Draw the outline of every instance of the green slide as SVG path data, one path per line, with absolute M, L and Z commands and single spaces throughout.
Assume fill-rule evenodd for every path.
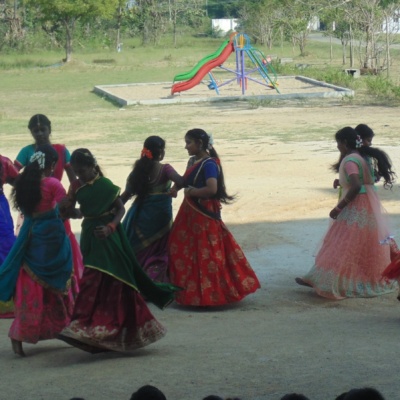
M 223 43 L 217 51 L 212 54 L 207 56 L 202 59 L 188 72 L 179 74 L 174 77 L 173 82 L 178 81 L 183 81 L 188 80 L 194 77 L 203 65 L 204 65 L 209 61 L 218 57 L 229 43 L 231 39 L 228 39 Z

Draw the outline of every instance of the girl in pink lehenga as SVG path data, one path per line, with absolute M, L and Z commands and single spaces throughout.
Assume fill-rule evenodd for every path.
M 339 178 L 343 193 L 336 207 L 331 210 L 330 216 L 333 220 L 324 239 L 321 247 L 317 254 L 314 266 L 304 277 L 295 279 L 298 284 L 311 287 L 321 296 L 333 299 L 341 299 L 351 297 L 373 297 L 392 292 L 396 289 L 396 284 L 392 281 L 382 281 L 382 272 L 390 261 L 389 231 L 381 204 L 374 188 L 374 181 L 367 158 L 370 157 L 376 160 L 379 173 L 384 180 L 384 187 L 391 187 L 394 177 L 389 157 L 382 151 L 376 148 L 368 147 L 361 147 L 362 141 L 360 137 L 353 128 L 345 127 L 337 132 L 335 136 L 341 156 L 339 163 L 333 167 L 339 170 Z
M 51 122 L 48 117 L 42 114 L 36 114 L 31 117 L 28 124 L 28 128 L 35 142 L 22 148 L 19 152 L 14 163 L 15 166 L 19 171 L 29 165 L 30 159 L 36 151 L 38 146 L 47 145 L 51 145 L 58 154 L 58 160 L 51 175 L 61 182 L 65 170 L 71 184 L 76 178 L 70 163 L 70 153 L 64 144 L 53 144 L 50 142 L 51 128 Z M 79 282 L 82 276 L 84 267 L 81 253 L 79 245 L 71 228 L 70 221 L 66 218 L 64 225 L 72 249 L 73 265 L 73 273 L 71 277 L 71 283 L 69 291 L 70 300 L 73 304 L 79 292 Z M 0 318 L 8 318 L 13 317 L 13 305 L 11 301 L 9 306 L 9 310 L 0 310 Z M 16 226 L 16 235 L 18 235 L 23 222 L 23 216 L 20 212 Z

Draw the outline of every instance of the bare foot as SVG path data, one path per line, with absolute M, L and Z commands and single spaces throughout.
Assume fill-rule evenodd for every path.
M 296 283 L 303 286 L 312 287 L 309 283 L 305 282 L 302 278 L 296 277 L 295 279 Z
M 24 357 L 26 356 L 23 350 L 22 346 L 22 342 L 14 339 L 11 339 L 12 348 L 15 354 L 20 355 L 18 356 Z

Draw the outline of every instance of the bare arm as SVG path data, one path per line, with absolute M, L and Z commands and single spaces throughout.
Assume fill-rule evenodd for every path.
M 105 239 L 113 233 L 114 233 L 117 227 L 125 213 L 125 208 L 123 202 L 119 196 L 115 201 L 112 206 L 114 217 L 111 222 L 106 225 L 97 226 L 94 232 L 95 236 L 101 239 Z
M 173 171 L 170 175 L 169 177 L 174 183 L 178 188 L 182 188 L 184 184 L 184 180 L 183 176 L 179 175 L 176 171 Z
M 121 195 L 120 197 L 123 204 L 127 204 L 126 203 L 132 196 L 126 189 Z
M 190 197 L 205 198 L 210 198 L 214 196 L 217 192 L 218 187 L 217 184 L 217 179 L 215 178 L 208 178 L 206 181 L 206 186 L 205 186 L 201 188 L 197 188 L 191 187 L 185 188 L 185 195 Z
M 329 214 L 331 218 L 336 219 L 339 214 L 342 210 L 345 207 L 354 200 L 359 193 L 361 189 L 361 183 L 358 174 L 350 174 L 349 177 L 350 184 L 350 188 L 346 195 L 338 204 L 335 208 L 331 210 L 330 214 Z
M 58 204 L 61 215 L 63 218 L 67 218 L 78 219 L 82 218 L 82 214 L 79 208 L 76 208 L 76 200 L 75 193 L 71 186 L 70 187 L 67 196 L 61 200 Z
M 65 165 L 65 170 L 68 177 L 70 183 L 74 182 L 77 178 L 75 174 L 71 165 L 67 165 L 66 167 Z

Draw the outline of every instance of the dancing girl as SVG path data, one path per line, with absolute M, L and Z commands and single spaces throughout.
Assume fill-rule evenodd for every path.
M 125 190 L 121 196 L 123 203 L 127 202 L 131 197 L 136 196 L 134 201 L 123 221 L 123 226 L 140 265 L 152 280 L 162 282 L 168 282 L 167 272 L 168 264 L 168 255 L 167 246 L 169 234 L 172 224 L 172 197 L 177 192 L 171 193 L 171 182 L 183 187 L 183 179 L 170 164 L 161 163 L 165 154 L 165 142 L 160 136 L 151 136 L 146 139 L 139 159 L 135 162 L 134 167 L 128 178 Z
M 304 277 L 295 279 L 298 284 L 312 287 L 321 296 L 333 299 L 342 299 L 350 297 L 372 297 L 382 295 L 394 291 L 396 286 L 394 282 L 386 282 L 382 280 L 382 272 L 390 261 L 390 234 L 380 201 L 374 188 L 374 180 L 371 169 L 366 157 L 372 158 L 377 164 L 378 171 L 384 181 L 385 188 L 391 188 L 395 177 L 390 160 L 386 153 L 379 149 L 368 146 L 362 146 L 362 139 L 352 127 L 345 127 L 337 132 L 335 137 L 340 154 L 339 179 L 343 191 L 339 202 L 330 212 L 329 216 L 333 219 L 320 249 L 317 254 L 314 266 Z
M 120 189 L 104 176 L 95 158 L 88 149 L 81 148 L 74 151 L 71 156 L 71 165 L 79 179 L 72 184 L 68 193 L 68 199 L 62 206 L 63 213 L 72 217 L 83 216 L 81 239 L 80 243 L 85 267 L 80 286 L 80 292 L 77 298 L 71 322 L 60 334 L 59 338 L 76 347 L 92 353 L 107 351 L 130 351 L 150 344 L 162 338 L 166 332 L 165 328 L 157 321 L 148 308 L 142 296 L 151 301 L 160 308 L 166 307 L 174 298 L 174 292 L 179 289 L 167 284 L 154 283 L 139 266 L 121 223 L 125 210 L 120 196 Z M 81 208 L 74 208 L 77 202 Z
M 19 234 L 11 250 L 0 268 L 0 306 L 9 304 L 14 297 L 15 318 L 9 330 L 13 351 L 18 355 L 25 356 L 21 342 L 36 343 L 41 340 L 52 339 L 69 323 L 73 305 L 68 294 L 72 271 L 72 256 L 70 243 L 56 206 L 66 195 L 65 191 L 60 182 L 51 175 L 58 158 L 56 151 L 49 145 L 42 145 L 37 148 L 29 163 L 15 181 L 15 186 L 12 192 L 12 197 L 14 204 L 24 215 L 24 220 Z
M 52 127 L 51 122 L 47 116 L 42 114 L 36 114 L 31 117 L 28 124 L 28 128 L 34 140 L 34 143 L 23 147 L 18 154 L 14 163 L 18 170 L 25 168 L 29 163 L 32 156 L 40 145 L 51 145 L 58 154 L 58 159 L 52 171 L 52 176 L 61 182 L 65 171 L 70 183 L 77 179 L 70 164 L 70 153 L 64 144 L 52 144 L 50 138 L 52 131 Z M 64 223 L 67 234 L 71 244 L 73 259 L 73 273 L 70 290 L 72 298 L 76 298 L 79 291 L 79 281 L 83 272 L 83 263 L 79 245 L 72 230 L 69 219 L 65 219 Z M 16 232 L 18 233 L 22 219 L 21 213 L 18 219 Z
M 185 190 L 185 197 L 174 222 L 169 239 L 169 275 L 172 283 L 185 289 L 177 294 L 176 300 L 179 304 L 197 306 L 219 306 L 239 301 L 249 294 L 255 292 L 260 286 L 259 282 L 240 247 L 221 219 L 221 203 L 229 203 L 234 197 L 227 195 L 221 163 L 210 136 L 203 129 L 192 129 L 187 132 L 185 136 L 186 149 L 190 156 L 184 178 Z

